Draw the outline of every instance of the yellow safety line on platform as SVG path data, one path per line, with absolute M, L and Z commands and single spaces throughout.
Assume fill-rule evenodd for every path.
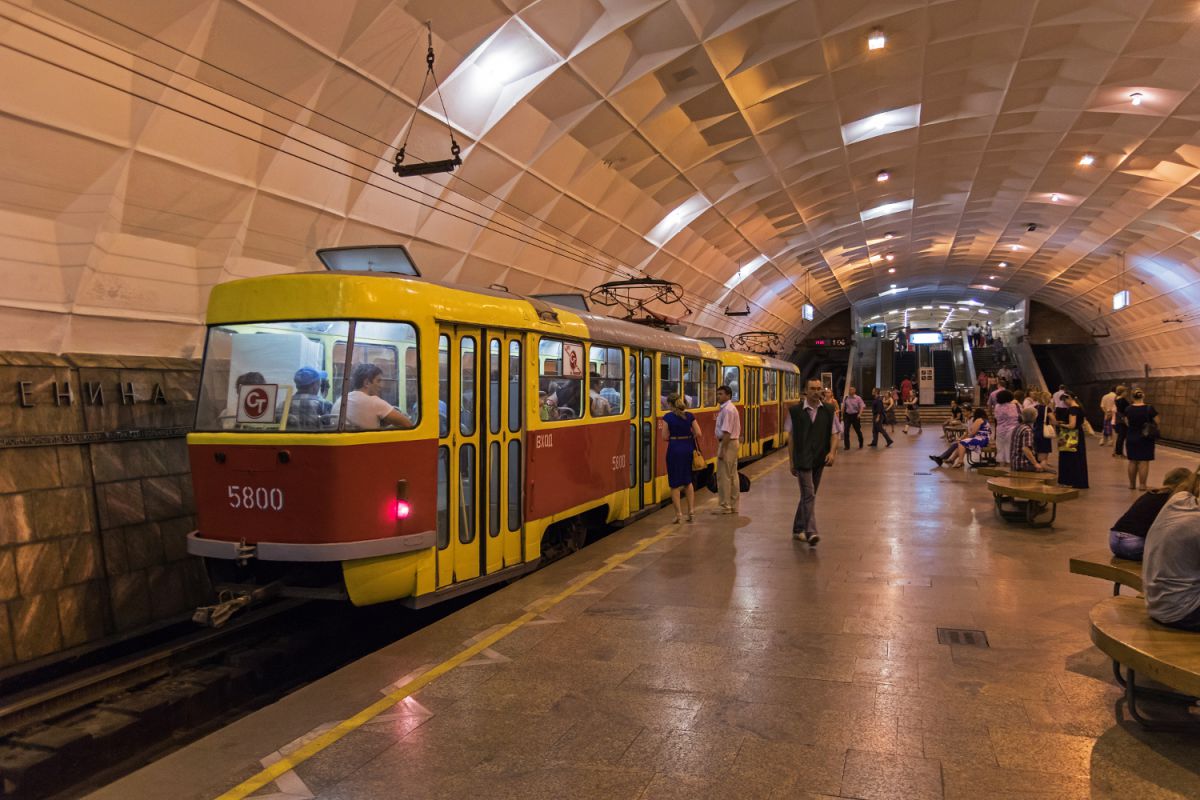
M 539 602 L 537 606 L 491 634 L 388 694 L 383 698 L 341 722 L 333 728 L 219 796 L 215 800 L 243 800 L 399 703 L 436 679 L 473 658 L 555 606 L 671 534 L 685 529 L 671 524 L 660 529 L 655 535 L 641 540 L 631 549 L 608 559 L 603 566 L 552 597 Z M 758 477 L 767 474 L 788 461 L 784 459 L 762 471 Z

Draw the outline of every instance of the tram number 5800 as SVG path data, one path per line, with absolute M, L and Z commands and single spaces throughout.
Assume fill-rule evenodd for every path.
M 284 498 L 282 490 L 277 488 L 271 488 L 230 485 L 227 488 L 230 507 L 236 509 L 258 510 L 265 511 L 282 511 L 284 504 Z

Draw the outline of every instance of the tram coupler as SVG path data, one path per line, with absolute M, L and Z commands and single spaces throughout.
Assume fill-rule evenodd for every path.
M 198 607 L 194 612 L 192 618 L 195 623 L 213 628 L 222 627 L 238 611 L 279 595 L 282 585 L 277 581 L 263 586 L 223 586 L 218 589 L 218 600 L 216 604 Z

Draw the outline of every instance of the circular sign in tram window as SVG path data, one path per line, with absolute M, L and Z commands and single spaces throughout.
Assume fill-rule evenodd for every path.
M 239 393 L 237 422 L 275 422 L 276 398 L 278 386 L 274 384 L 255 385 L 251 384 L 240 387 Z

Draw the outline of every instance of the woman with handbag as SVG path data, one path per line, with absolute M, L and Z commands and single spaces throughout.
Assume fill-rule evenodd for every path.
M 1125 453 L 1128 460 L 1127 468 L 1128 480 L 1130 489 L 1140 488 L 1142 492 L 1146 490 L 1150 463 L 1155 457 L 1155 442 L 1159 435 L 1158 422 L 1158 413 L 1153 406 L 1146 403 L 1144 391 L 1138 388 L 1133 390 L 1130 405 L 1126 407 L 1124 416 L 1128 430 L 1125 443 Z
M 1052 406 L 1052 401 L 1048 392 L 1041 391 L 1036 393 L 1034 408 L 1038 414 L 1033 428 L 1034 436 L 1034 451 L 1040 464 L 1046 466 L 1053 449 L 1053 445 L 1057 437 L 1057 429 L 1052 416 L 1048 410 Z
M 1084 432 L 1084 413 L 1073 393 L 1067 392 L 1062 395 L 1067 407 L 1056 412 L 1059 420 L 1057 441 L 1059 453 L 1059 484 L 1080 489 L 1088 489 L 1088 468 L 1086 456 L 1086 438 Z
M 701 432 L 693 414 L 688 412 L 684 396 L 672 393 L 667 399 L 669 409 L 662 419 L 662 440 L 667 442 L 666 457 L 667 474 L 672 503 L 675 510 L 675 524 L 682 523 L 683 511 L 681 503 L 681 492 L 686 489 L 687 509 L 686 517 L 689 523 L 693 522 L 695 501 L 693 480 L 694 458 L 698 455 Z

